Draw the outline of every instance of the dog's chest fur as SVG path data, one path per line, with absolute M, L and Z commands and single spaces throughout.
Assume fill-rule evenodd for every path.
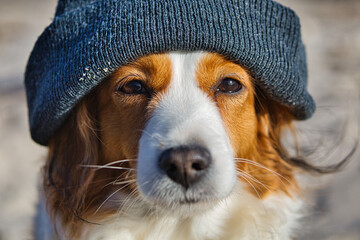
M 222 202 L 209 212 L 197 215 L 193 217 L 180 217 L 176 214 L 157 214 L 146 216 L 142 215 L 147 212 L 135 205 L 131 216 L 115 216 L 110 218 L 98 225 L 88 225 L 80 239 L 87 240 L 121 240 L 208 240 L 230 240 L 277 239 L 282 240 L 290 239 L 294 231 L 297 227 L 297 223 L 300 217 L 299 210 L 301 208 L 302 202 L 297 199 L 292 199 L 285 195 L 272 196 L 264 200 L 260 200 L 249 194 L 244 194 L 240 195 L 234 194 Z

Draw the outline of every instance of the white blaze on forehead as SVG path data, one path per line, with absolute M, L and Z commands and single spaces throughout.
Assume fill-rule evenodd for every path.
M 218 109 L 216 105 L 198 86 L 196 78 L 196 70 L 199 62 L 206 53 L 196 52 L 198 53 L 169 53 L 172 64 L 172 77 L 169 87 L 162 97 L 154 111 L 148 123 L 140 140 L 138 162 L 138 182 L 141 192 L 146 196 L 151 198 L 155 195 L 160 195 L 166 198 L 166 194 L 159 191 L 169 188 L 172 183 L 161 171 L 158 166 L 158 159 L 162 152 L 169 148 L 184 145 L 199 145 L 207 148 L 210 152 L 212 157 L 211 178 L 207 179 L 207 183 L 209 198 L 220 198 L 225 196 L 230 193 L 236 178 L 235 173 L 235 167 L 233 161 L 233 152 Z M 179 191 L 179 199 L 183 193 Z M 177 194 L 172 193 L 173 196 Z

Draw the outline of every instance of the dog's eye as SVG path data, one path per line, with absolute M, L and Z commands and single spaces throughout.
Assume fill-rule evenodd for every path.
M 118 90 L 119 91 L 126 94 L 139 94 L 147 92 L 141 81 L 137 80 L 132 80 L 134 81 L 130 81 L 119 87 Z
M 243 85 L 238 81 L 234 79 L 230 78 L 227 78 L 223 79 L 219 86 L 218 86 L 216 91 L 218 92 L 229 93 L 235 93 L 240 91 L 243 87 Z

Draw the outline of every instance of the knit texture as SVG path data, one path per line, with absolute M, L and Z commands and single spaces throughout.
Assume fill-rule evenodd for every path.
M 50 138 L 61 125 L 75 105 L 107 76 L 117 68 L 145 54 L 173 51 L 202 51 L 216 52 L 228 57 L 250 70 L 253 74 L 258 84 L 268 97 L 290 108 L 293 115 L 299 120 L 309 118 L 315 110 L 315 104 L 306 89 L 307 81 L 307 71 L 305 51 L 301 38 L 299 19 L 291 9 L 269 0 L 94 0 L 60 0 L 53 21 L 44 31 L 37 41 L 29 59 L 25 74 L 25 82 L 27 95 L 31 133 L 34 140 L 43 145 L 47 145 Z

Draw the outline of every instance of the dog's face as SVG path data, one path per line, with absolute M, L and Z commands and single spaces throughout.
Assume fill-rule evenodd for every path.
M 255 112 L 254 89 L 251 77 L 243 68 L 217 54 L 203 53 L 194 53 L 188 54 L 174 53 L 145 56 L 118 70 L 103 87 L 100 94 L 99 115 L 100 128 L 106 163 L 122 159 L 138 159 L 129 163 L 130 167 L 136 170 L 136 184 L 132 186 L 138 189 L 146 202 L 169 208 L 183 205 L 210 202 L 225 198 L 233 189 L 236 179 L 235 155 L 247 158 L 252 148 L 256 133 L 257 121 Z
M 74 222 L 84 218 L 95 222 L 107 215 L 131 208 L 131 202 L 140 202 L 144 208 L 145 214 L 150 209 L 158 209 L 169 213 L 175 211 L 188 216 L 197 211 L 205 211 L 230 195 L 248 192 L 261 199 L 275 192 L 291 193 L 290 189 L 296 185 L 293 176 L 293 168 L 282 159 L 285 154 L 281 146 L 280 136 L 282 128 L 289 125 L 293 119 L 285 108 L 261 95 L 255 88 L 255 81 L 243 67 L 215 53 L 195 52 L 197 53 L 179 53 L 155 54 L 143 57 L 117 70 L 78 105 L 64 125 L 52 139 L 50 143 L 50 151 L 44 180 L 46 193 L 51 215 L 60 218 L 63 225 L 71 222 L 72 231 L 79 231 Z M 235 184 L 239 185 L 240 192 L 233 193 Z

